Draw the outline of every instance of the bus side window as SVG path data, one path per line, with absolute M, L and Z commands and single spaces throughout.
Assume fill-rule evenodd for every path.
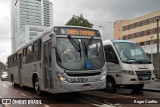
M 111 45 L 107 45 L 109 46 L 104 46 L 105 54 L 106 60 L 107 62 L 111 62 L 114 63 L 119 64 L 118 59 L 114 50 Z

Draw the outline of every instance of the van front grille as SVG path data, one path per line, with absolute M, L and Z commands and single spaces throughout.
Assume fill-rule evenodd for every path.
M 136 71 L 137 76 L 139 81 L 150 80 L 151 78 L 151 71 Z

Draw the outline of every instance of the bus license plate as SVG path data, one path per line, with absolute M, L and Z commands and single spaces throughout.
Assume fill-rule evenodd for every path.
M 85 82 L 85 78 L 71 78 L 71 82 L 74 83 L 84 83 Z

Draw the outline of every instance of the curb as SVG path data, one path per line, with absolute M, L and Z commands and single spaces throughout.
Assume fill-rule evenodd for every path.
M 143 89 L 143 91 L 155 92 L 160 92 L 160 90 L 156 90 L 150 89 Z

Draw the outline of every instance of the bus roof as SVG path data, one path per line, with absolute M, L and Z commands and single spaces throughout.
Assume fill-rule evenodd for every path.
M 45 30 L 34 38 L 26 44 L 17 50 L 12 53 L 7 57 L 9 57 L 15 54 L 21 50 L 22 49 L 36 41 L 46 35 L 52 32 L 55 36 L 54 29 L 55 28 L 59 27 L 68 28 L 81 28 L 93 30 L 96 30 L 96 29 L 84 27 L 76 26 L 53 26 L 51 27 L 50 27 Z M 98 31 L 99 30 L 97 30 L 97 31 Z
M 120 43 L 124 42 L 127 43 L 137 43 L 132 41 L 126 40 L 104 40 L 103 43 L 105 45 L 113 43 Z

